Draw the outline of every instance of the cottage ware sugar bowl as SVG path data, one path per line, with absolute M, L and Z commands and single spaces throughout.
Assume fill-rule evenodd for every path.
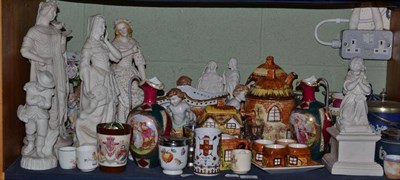
M 248 118 L 246 120 L 248 125 L 256 125 L 263 124 L 263 130 L 262 139 L 267 139 L 274 140 L 283 138 L 287 138 L 288 132 L 290 128 L 289 118 L 292 110 L 295 106 L 295 102 L 292 84 L 293 80 L 297 78 L 297 75 L 293 72 L 286 74 L 274 61 L 274 57 L 268 56 L 265 63 L 257 67 L 250 76 L 245 84 L 251 86 L 249 91 L 246 96 L 245 107 L 245 114 Z

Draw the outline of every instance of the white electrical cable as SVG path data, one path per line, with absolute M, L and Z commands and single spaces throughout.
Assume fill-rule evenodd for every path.
M 333 40 L 330 42 L 326 42 L 319 39 L 318 34 L 318 30 L 321 25 L 329 22 L 330 23 L 342 23 L 349 22 L 349 19 L 343 19 L 337 18 L 335 19 L 328 19 L 324 20 L 317 24 L 314 31 L 314 35 L 316 39 L 320 44 L 333 47 L 334 48 L 340 48 L 341 44 L 341 41 L 339 40 Z

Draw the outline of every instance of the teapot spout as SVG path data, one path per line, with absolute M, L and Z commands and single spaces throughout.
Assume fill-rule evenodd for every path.
M 298 75 L 296 73 L 292 72 L 290 73 L 289 73 L 285 80 L 285 84 L 292 86 L 293 81 L 298 78 Z

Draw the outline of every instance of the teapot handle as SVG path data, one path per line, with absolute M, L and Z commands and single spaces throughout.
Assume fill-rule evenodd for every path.
M 141 79 L 141 77 L 137 75 L 134 75 L 130 80 L 128 86 L 128 94 L 129 106 L 129 110 L 132 110 L 133 109 L 132 104 L 132 85 L 134 81 L 137 81 L 139 86 Z
M 325 101 L 325 105 L 326 109 L 329 109 L 329 85 L 327 80 L 323 78 L 318 78 L 317 81 L 318 85 L 320 85 L 324 86 L 325 90 L 326 90 Z

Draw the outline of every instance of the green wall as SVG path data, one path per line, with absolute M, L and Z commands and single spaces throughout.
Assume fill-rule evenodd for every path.
M 339 50 L 326 46 L 321 45 L 314 39 L 314 28 L 321 20 L 333 18 L 344 18 L 348 19 L 351 13 L 351 9 L 297 9 L 271 8 L 234 8 L 156 7 L 114 6 L 64 2 L 59 2 L 60 12 L 58 16 L 58 21 L 63 21 L 72 32 L 73 37 L 68 44 L 68 51 L 80 51 L 85 40 L 87 17 L 96 14 L 102 14 L 106 17 L 110 40 L 113 39 L 113 21 L 119 18 L 125 18 L 130 20 L 134 27 L 134 36 L 140 43 L 147 62 L 147 77 L 157 76 L 166 86 L 164 90 L 166 91 L 175 86 L 175 82 L 180 75 L 187 75 L 193 79 L 192 85 L 196 86 L 202 71 L 209 60 L 215 60 L 219 66 L 218 70 L 220 74 L 227 69 L 227 63 L 230 57 L 236 57 L 239 62 L 238 67 L 241 73 L 241 82 L 245 82 L 249 74 L 259 65 L 264 62 L 266 56 L 271 55 L 275 57 L 275 62 L 287 72 L 296 72 L 299 76 L 299 80 L 313 75 L 326 78 L 330 84 L 331 91 L 341 91 L 344 78 L 347 70 L 348 60 L 343 60 L 339 55 Z M 374 93 L 378 93 L 385 87 L 386 79 L 386 61 L 366 61 L 368 79 L 373 86 Z M 340 32 L 348 27 L 346 23 L 340 24 L 324 24 L 319 31 L 319 38 L 327 41 L 340 37 Z

